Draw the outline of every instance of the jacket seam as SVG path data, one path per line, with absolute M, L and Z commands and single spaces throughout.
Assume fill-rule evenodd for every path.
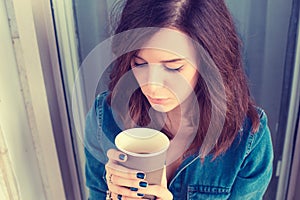
M 100 94 L 97 96 L 96 107 L 95 106 L 97 121 L 97 126 L 98 124 L 97 133 L 97 137 L 96 137 L 98 142 L 100 143 L 101 141 L 101 136 L 104 134 L 101 134 L 103 121 L 103 101 L 106 95 L 106 91 L 105 93 Z M 107 184 L 106 175 L 106 170 L 104 170 L 102 176 L 103 181 Z
M 250 153 L 252 149 L 255 139 L 256 135 L 256 133 L 250 133 L 247 143 L 247 149 L 246 147 L 245 157 L 247 157 Z M 262 118 L 264 114 L 264 110 L 259 107 L 256 107 L 260 121 L 261 121 Z M 261 122 L 260 125 L 261 127 Z

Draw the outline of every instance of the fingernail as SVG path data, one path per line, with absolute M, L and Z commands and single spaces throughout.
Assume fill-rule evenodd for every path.
M 145 174 L 140 172 L 138 172 L 136 176 L 138 177 L 136 178 L 143 179 L 145 178 Z
M 125 155 L 124 154 L 120 154 L 119 157 L 120 160 L 125 160 Z
M 147 182 L 143 182 L 142 180 L 139 184 L 140 187 L 147 187 L 148 183 L 147 185 Z
M 137 196 L 142 197 L 144 196 L 144 194 L 138 193 L 137 192 Z
M 130 190 L 133 191 L 138 191 L 138 188 L 131 187 Z
M 122 199 L 122 195 L 118 194 L 117 198 L 119 199 L 117 200 L 121 200 Z

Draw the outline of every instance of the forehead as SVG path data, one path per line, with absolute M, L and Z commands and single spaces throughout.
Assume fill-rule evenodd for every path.
M 142 59 L 148 62 L 162 62 L 166 61 L 182 59 L 186 59 L 186 58 L 180 55 L 174 54 L 174 52 L 170 52 L 165 50 L 152 48 L 144 48 L 140 50 L 139 51 L 137 54 L 138 55 L 137 57 Z
M 153 53 L 161 53 L 161 56 L 165 55 L 166 56 L 171 56 L 171 55 L 179 57 L 188 59 L 188 60 L 192 61 L 196 60 L 196 55 L 192 39 L 185 34 L 177 30 L 171 29 L 162 28 L 151 37 L 142 47 L 142 48 L 138 54 L 141 56 L 141 54 L 145 54 L 146 52 L 150 52 L 151 49 Z M 155 52 L 152 50 L 156 50 Z

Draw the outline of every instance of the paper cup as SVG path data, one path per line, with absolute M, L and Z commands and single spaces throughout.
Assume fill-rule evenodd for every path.
M 119 164 L 129 168 L 142 171 L 146 173 L 146 179 L 148 182 L 148 184 L 161 184 L 162 177 L 164 165 L 165 165 L 167 149 L 168 149 L 170 143 L 167 136 L 161 132 L 153 129 L 145 128 L 134 128 L 132 129 L 128 129 L 122 132 L 116 136 L 115 141 L 116 147 L 121 151 L 127 154 L 127 161 Z

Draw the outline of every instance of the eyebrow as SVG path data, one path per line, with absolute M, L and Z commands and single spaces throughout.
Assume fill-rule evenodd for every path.
M 184 58 L 178 58 L 174 59 L 161 61 L 159 62 L 164 63 L 169 63 L 181 61 L 186 59 Z M 136 55 L 133 56 L 142 60 L 146 61 L 146 60 Z

